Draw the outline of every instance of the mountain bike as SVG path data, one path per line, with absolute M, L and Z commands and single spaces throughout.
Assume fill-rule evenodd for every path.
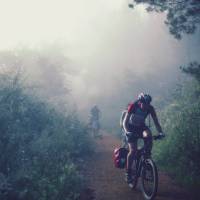
M 149 154 L 149 153 L 146 152 L 144 147 L 143 147 L 139 149 L 138 149 L 136 154 L 136 158 L 133 162 L 132 169 L 132 178 L 133 182 L 128 185 L 133 189 L 135 189 L 137 185 L 139 179 L 140 177 L 141 183 L 141 189 L 143 196 L 145 199 L 146 200 L 153 200 L 157 193 L 158 185 L 158 175 L 157 168 L 155 163 Z M 153 136 L 153 140 L 163 139 L 162 138 L 161 136 Z

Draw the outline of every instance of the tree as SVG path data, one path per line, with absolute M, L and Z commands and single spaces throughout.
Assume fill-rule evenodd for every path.
M 200 64 L 196 62 L 192 62 L 187 66 L 189 67 L 181 67 L 181 68 L 183 71 L 184 72 L 191 75 L 200 83 Z
M 148 6 L 146 10 L 150 12 L 151 11 L 162 12 L 166 11 L 167 13 L 167 18 L 165 22 L 169 27 L 169 30 L 171 34 L 175 36 L 175 38 L 180 39 L 184 33 L 189 34 L 193 34 L 196 30 L 200 22 L 200 0 L 132 0 L 137 4 L 143 3 L 148 4 Z

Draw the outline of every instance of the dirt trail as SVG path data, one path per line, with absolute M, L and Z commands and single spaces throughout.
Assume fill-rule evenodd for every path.
M 129 188 L 124 180 L 124 170 L 116 169 L 113 164 L 112 155 L 113 149 L 119 146 L 120 142 L 114 135 L 104 134 L 102 139 L 97 140 L 97 147 L 96 151 L 93 156 L 90 157 L 87 164 L 88 167 L 85 169 L 84 174 L 88 184 L 88 188 L 86 192 L 88 194 L 82 199 L 93 200 L 91 199 L 98 200 L 143 200 L 143 198 L 138 185 L 136 190 L 132 190 Z M 159 182 L 158 193 L 155 200 L 192 200 L 186 192 L 181 188 L 174 183 L 165 173 L 159 172 Z

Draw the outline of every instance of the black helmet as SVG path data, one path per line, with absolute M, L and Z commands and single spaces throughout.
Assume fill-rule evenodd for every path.
M 152 97 L 148 94 L 140 93 L 138 96 L 138 100 L 146 104 L 150 104 L 152 100 Z

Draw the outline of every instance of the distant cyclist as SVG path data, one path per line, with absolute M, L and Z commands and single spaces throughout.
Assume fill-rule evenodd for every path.
M 161 127 L 158 121 L 156 113 L 154 107 L 150 104 L 152 100 L 152 97 L 148 94 L 141 93 L 140 95 L 139 93 L 138 99 L 134 102 L 129 104 L 126 114 L 123 121 L 123 128 L 126 134 L 128 144 L 129 148 L 129 152 L 127 156 L 126 178 L 127 182 L 130 183 L 132 182 L 131 169 L 132 164 L 134 159 L 136 155 L 137 147 L 137 139 L 141 137 L 144 141 L 144 147 L 148 154 L 151 154 L 152 144 L 152 136 L 151 132 L 149 128 L 145 123 L 145 120 L 149 114 L 150 114 L 153 119 L 156 128 L 159 134 L 159 137 L 164 137 L 164 135 Z
M 100 118 L 100 114 L 101 114 L 99 109 L 97 105 L 94 105 L 91 110 L 90 113 L 90 123 L 89 123 L 92 130 L 94 136 L 97 137 L 99 134 L 100 124 L 99 120 Z

